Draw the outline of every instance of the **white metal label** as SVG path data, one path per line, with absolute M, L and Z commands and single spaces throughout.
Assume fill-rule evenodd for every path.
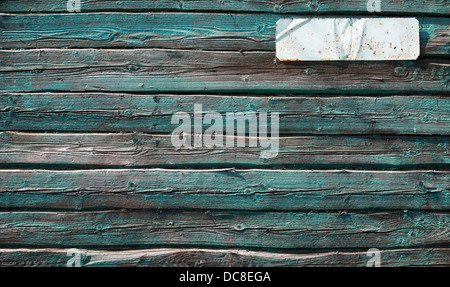
M 419 21 L 414 18 L 291 18 L 278 20 L 276 27 L 276 57 L 282 61 L 310 61 L 355 60 L 416 60 L 420 54 Z

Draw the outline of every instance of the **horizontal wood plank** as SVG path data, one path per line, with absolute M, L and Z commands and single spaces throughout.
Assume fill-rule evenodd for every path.
M 60 14 L 2 15 L 0 19 L 2 26 L 0 49 L 71 48 L 157 48 L 184 49 L 223 50 L 258 50 L 275 51 L 276 22 L 283 16 L 270 14 L 227 14 L 193 13 L 106 13 L 85 14 L 73 13 L 71 14 Z M 448 56 L 450 52 L 450 18 L 428 18 L 420 18 L 421 56 L 435 55 Z
M 342 251 L 323 251 L 287 253 L 282 253 L 255 251 L 219 249 L 150 249 L 116 251 L 75 249 L 0 249 L 0 267 L 67 267 L 69 259 L 73 257 L 75 252 L 80 255 L 80 267 L 309 267 L 313 266 L 318 267 L 366 267 L 370 258 L 365 251 L 358 250 Z M 382 267 L 449 266 L 450 248 L 411 248 L 409 249 L 392 249 L 380 250 L 380 261 Z
M 148 209 L 193 209 L 248 210 L 350 210 L 375 209 L 392 210 L 415 209 L 448 210 L 450 206 L 449 178 L 450 172 L 446 171 L 361 171 L 339 170 L 239 170 L 231 169 L 205 170 L 120 169 L 106 170 L 70 170 L 62 171 L 40 170 L 0 170 L 0 208 L 15 209 L 13 208 L 64 209 L 80 210 L 105 208 Z
M 441 59 L 422 59 L 417 61 L 371 62 L 275 62 L 274 52 L 251 52 L 243 53 L 235 52 L 213 51 L 147 50 L 94 50 L 90 49 L 64 50 L 53 49 L 45 50 L 0 51 L 0 57 L 4 59 L 0 74 L 0 92 L 55 92 L 59 91 L 84 92 L 102 91 L 152 93 L 172 92 L 271 93 L 329 93 L 337 94 L 362 93 L 366 94 L 395 93 L 449 93 L 450 69 L 449 61 Z
M 90 212 L 0 212 L 0 244 L 4 247 L 53 247 L 57 248 L 98 247 L 102 246 L 119 247 L 229 247 L 296 249 L 305 248 L 383 248 L 416 247 L 449 244 L 450 230 L 446 227 L 450 222 L 449 213 L 413 212 L 338 213 L 290 212 L 254 212 L 212 211 L 208 212 L 194 211 L 99 211 Z
M 442 137 L 344 136 L 319 136 L 283 137 L 278 139 L 280 145 L 277 156 L 272 158 L 261 158 L 262 148 L 244 147 L 184 148 L 176 149 L 171 141 L 171 136 L 136 133 L 62 134 L 38 133 L 0 132 L 0 164 L 4 166 L 14 166 L 21 165 L 77 167 L 155 167 L 178 166 L 238 166 L 247 167 L 270 166 L 323 167 L 327 168 L 339 166 L 389 167 L 443 165 L 450 164 L 450 138 Z
M 150 1 L 142 0 L 125 1 L 109 0 L 90 0 L 88 1 L 82 1 L 81 12 L 96 12 L 131 11 L 135 12 L 150 11 L 200 11 L 253 12 L 288 13 L 305 13 L 312 14 L 335 13 L 369 13 L 367 0 L 336 0 L 330 1 L 318 0 L 314 1 L 304 0 L 290 0 L 286 1 L 276 0 L 250 0 L 246 1 L 232 0 L 223 1 L 217 0 L 185 0 L 181 1 L 171 0 Z M 396 1 L 380 0 L 380 12 L 376 13 L 377 15 L 394 13 L 401 14 L 419 14 L 450 15 L 450 7 L 446 1 L 436 0 L 418 0 Z M 12 13 L 64 12 L 67 12 L 67 0 L 58 0 L 54 1 L 42 0 L 5 0 L 0 3 L 0 11 Z
M 412 96 L 338 96 L 270 96 L 264 97 L 260 95 L 165 95 L 161 94 L 143 95 L 96 93 L 33 93 L 29 94 L 9 93 L 0 95 L 0 131 L 64 131 L 87 132 L 138 132 L 171 134 L 179 125 L 171 123 L 172 115 L 177 112 L 193 113 L 195 104 L 202 104 L 203 113 L 218 112 L 226 119 L 226 112 L 256 112 L 279 113 L 279 127 L 281 135 L 321 134 L 326 135 L 353 134 L 450 135 L 450 96 Z M 204 128 L 210 126 L 205 124 Z
M 275 24 L 278 17 L 274 15 L 260 15 L 222 14 L 212 15 L 208 13 L 106 13 L 84 14 L 73 13 L 71 14 L 42 14 L 20 15 L 6 15 L 1 17 L 3 28 L 0 48 L 5 49 L 14 48 L 123 48 L 185 48 L 238 50 L 242 49 L 275 50 Z

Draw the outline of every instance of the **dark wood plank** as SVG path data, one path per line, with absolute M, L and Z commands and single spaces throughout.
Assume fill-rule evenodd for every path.
M 91 0 L 89 1 L 82 1 L 81 12 L 118 11 L 131 11 L 135 12 L 152 11 L 222 11 L 287 13 L 309 13 L 313 14 L 334 13 L 369 13 L 367 6 L 367 0 L 335 0 L 331 1 L 317 0 L 313 1 L 305 0 L 290 0 L 286 1 L 276 0 L 250 0 L 246 1 L 232 0 L 223 1 L 219 0 L 185 0 L 181 1 L 173 0 L 148 1 L 144 0 L 123 1 L 111 0 Z M 449 5 L 446 1 L 438 0 L 419 0 L 397 1 L 380 0 L 381 12 L 375 14 L 388 14 L 386 13 L 449 15 L 450 11 Z M 42 0 L 5 0 L 0 3 L 0 11 L 7 13 L 65 12 L 67 12 L 67 0 L 58 0 L 54 1 Z
M 135 246 L 144 247 L 234 247 L 290 249 L 311 248 L 383 248 L 416 247 L 431 245 L 449 245 L 450 230 L 444 227 L 450 224 L 449 213 L 412 212 L 339 213 L 287 212 L 247 212 L 217 211 L 204 212 L 198 211 L 99 211 L 92 212 L 0 212 L 0 242 L 1 246 L 20 247 L 26 246 L 41 247 L 71 248 L 84 247 L 131 247 Z
M 205 113 L 215 111 L 226 117 L 226 112 L 278 112 L 280 116 L 280 135 L 321 134 L 325 135 L 356 134 L 450 135 L 450 96 L 380 96 L 372 97 L 341 96 L 337 97 L 327 96 L 289 96 L 233 95 L 143 95 L 92 93 L 35 93 L 29 94 L 9 93 L 0 95 L 0 131 L 67 131 L 90 132 L 143 132 L 171 134 L 178 125 L 171 123 L 172 115 L 177 112 L 194 113 L 194 104 L 201 104 Z
M 169 135 L 154 135 L 138 133 L 89 134 L 68 134 L 0 132 L 0 164 L 4 166 L 33 165 L 37 166 L 90 167 L 123 167 L 214 166 L 218 167 L 235 166 L 247 167 L 270 166 L 291 166 L 332 168 L 338 166 L 390 167 L 442 165 L 450 164 L 449 137 L 401 137 L 383 136 L 379 137 L 367 136 L 319 136 L 283 137 L 278 139 L 280 145 L 278 155 L 273 158 L 261 158 L 262 148 L 246 147 L 226 147 L 179 149 L 174 148 Z
M 0 170 L 0 208 L 12 209 L 18 208 L 61 209 L 81 210 L 102 208 L 151 209 L 199 209 L 242 210 L 360 210 L 367 209 L 392 210 L 417 209 L 446 210 L 450 209 L 449 182 L 449 171 L 361 171 L 339 170 L 238 170 L 231 169 L 207 170 L 120 169 L 106 170 L 70 170 L 62 171 L 40 170 Z
M 366 267 L 370 258 L 366 251 L 356 250 L 344 251 L 340 250 L 329 252 L 324 251 L 285 253 L 221 249 L 152 249 L 112 251 L 77 249 L 0 249 L 0 267 L 66 267 L 69 259 L 74 257 L 74 252 L 80 255 L 80 267 L 309 267 L 314 266 L 319 267 Z M 418 266 L 436 267 L 449 266 L 450 248 L 411 248 L 409 249 L 394 249 L 380 250 L 381 267 L 411 267 Z
M 73 13 L 65 14 L 2 15 L 0 19 L 2 29 L 0 49 L 63 48 L 158 48 L 185 49 L 222 50 L 258 50 L 275 51 L 276 22 L 283 16 L 270 14 L 222 14 L 200 13 L 106 13 L 84 14 Z M 420 18 L 421 56 L 437 55 L 446 56 L 450 55 L 450 18 L 432 18 Z
M 1 49 L 18 48 L 112 48 L 150 48 L 154 47 L 165 48 L 223 49 L 228 50 L 253 49 L 272 50 L 276 47 L 274 43 L 275 33 L 275 24 L 278 18 L 276 15 L 262 15 L 226 14 L 194 13 L 106 13 L 84 14 L 73 13 L 71 14 L 42 14 L 20 15 L 6 15 L 1 17 L 3 27 L 2 40 L 0 45 Z
M 420 22 L 421 53 L 421 55 L 439 55 L 443 57 L 448 57 L 450 54 L 450 42 L 449 38 L 450 32 L 450 19 L 446 17 L 444 21 L 439 18 L 423 18 Z M 450 6 L 447 2 L 448 8 Z
M 45 92 L 66 91 L 79 92 L 102 91 L 152 93 L 167 92 L 193 92 L 298 93 L 334 93 L 339 94 L 360 93 L 369 94 L 392 93 L 449 92 L 450 70 L 449 61 L 441 59 L 423 59 L 416 61 L 372 62 L 275 62 L 274 52 L 249 52 L 245 53 L 217 51 L 143 50 L 108 50 L 102 49 L 52 50 L 38 50 L 0 51 L 0 57 L 4 60 L 0 73 L 0 92 Z

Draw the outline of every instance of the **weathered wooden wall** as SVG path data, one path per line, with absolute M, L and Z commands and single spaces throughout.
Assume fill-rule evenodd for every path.
M 369 13 L 365 1 L 198 0 L 128 1 L 81 1 L 81 13 L 68 13 L 65 0 L 2 0 L 0 7 L 0 266 L 66 266 L 70 248 L 79 248 L 84 266 L 366 266 L 368 248 L 381 249 L 381 266 L 450 266 L 450 2 L 437 0 L 381 1 L 381 13 Z M 281 63 L 275 59 L 275 23 L 279 18 L 300 15 L 323 16 L 416 16 L 420 23 L 421 55 L 417 61 L 381 62 L 309 62 Z M 194 104 L 203 104 L 203 111 L 231 112 L 262 111 L 280 113 L 280 150 L 277 158 L 260 159 L 261 148 L 174 149 L 170 140 L 172 114 L 181 111 L 192 113 Z

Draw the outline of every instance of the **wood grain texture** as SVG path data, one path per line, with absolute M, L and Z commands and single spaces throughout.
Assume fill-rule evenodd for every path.
M 450 218 L 448 213 L 405 211 L 364 213 L 304 212 L 208 211 L 164 211 L 107 211 L 85 212 L 0 212 L 0 245 L 4 247 L 22 247 L 27 246 L 64 248 L 116 246 L 131 247 L 206 247 L 294 249 L 307 248 L 391 248 L 439 245 L 445 246 L 449 244 L 450 232 L 449 228 Z
M 114 251 L 81 249 L 76 251 L 80 254 L 82 267 L 313 267 L 365 267 L 370 258 L 365 251 L 358 250 L 342 251 L 322 251 L 318 250 L 313 252 L 298 251 L 294 253 L 260 252 L 256 251 L 219 249 L 151 249 Z M 66 267 L 69 259 L 73 257 L 73 249 L 0 249 L 0 267 Z M 410 248 L 408 249 L 392 249 L 380 250 L 381 266 L 386 267 L 412 267 L 416 266 L 437 267 L 450 266 L 450 248 Z
M 440 59 L 423 59 L 416 61 L 372 62 L 274 62 L 275 58 L 274 52 L 249 52 L 245 53 L 216 51 L 147 50 L 94 50 L 90 49 L 68 50 L 43 50 L 0 51 L 0 56 L 3 60 L 3 66 L 0 72 L 0 92 L 46 92 L 67 91 L 78 92 L 101 91 L 151 93 L 187 92 L 274 93 L 328 93 L 343 94 L 360 93 L 369 94 L 392 93 L 449 93 L 450 69 L 449 61 Z
M 28 166 L 97 167 L 142 167 L 195 166 L 214 167 L 239 166 L 244 167 L 277 166 L 312 167 L 332 168 L 337 166 L 392 167 L 413 166 L 418 167 L 450 164 L 449 137 L 439 137 L 347 136 L 319 136 L 283 137 L 278 139 L 280 146 L 277 156 L 269 159 L 261 158 L 262 148 L 244 147 L 225 147 L 182 149 L 175 149 L 169 135 L 156 135 L 137 133 L 61 134 L 6 132 L 0 132 L 0 164 L 7 166 L 23 165 Z
M 8 0 L 0 2 L 0 246 L 0 266 L 66 266 L 69 248 L 81 248 L 84 266 L 366 266 L 368 248 L 380 248 L 382 266 L 450 266 L 450 174 L 449 168 L 450 102 L 450 3 L 443 0 L 381 1 L 381 13 L 369 13 L 366 1 L 222 0 L 164 0 L 158 1 L 82 0 L 81 13 L 68 13 L 65 0 Z M 417 17 L 420 24 L 421 57 L 416 61 L 384 62 L 312 62 L 280 63 L 275 56 L 275 24 L 280 18 L 306 16 L 375 17 Z M 261 159 L 261 148 L 173 149 L 169 135 L 178 125 L 170 124 L 174 112 L 193 113 L 194 104 L 202 104 L 204 112 L 280 112 L 280 154 L 272 159 Z
M 449 171 L 362 171 L 340 170 L 242 170 L 227 169 L 207 170 L 115 169 L 96 170 L 72 170 L 62 171 L 40 170 L 0 170 L 0 208 L 69 209 L 75 210 L 123 208 L 130 209 L 194 209 L 247 210 L 347 210 L 378 209 L 389 210 L 420 209 L 445 210 L 450 209 L 449 182 Z
M 1 27 L 0 49 L 71 48 L 158 48 L 181 49 L 221 50 L 258 50 L 275 51 L 276 22 L 283 16 L 268 14 L 222 14 L 200 13 L 105 13 L 85 14 L 73 13 L 71 14 L 46 14 L 4 15 L 0 16 Z M 420 18 L 421 56 L 435 55 L 448 56 L 450 52 L 450 18 L 428 18 Z
M 278 17 L 271 15 L 218 14 L 214 15 L 207 13 L 108 13 L 83 14 L 71 13 L 73 14 L 42 14 L 20 15 L 5 15 L 1 17 L 3 28 L 0 48 L 4 49 L 15 48 L 131 48 L 185 48 L 231 50 L 250 49 L 275 50 L 275 24 Z
M 334 1 L 316 0 L 315 1 L 303 0 L 298 1 L 292 0 L 285 1 L 279 0 L 250 0 L 246 1 L 232 0 L 223 1 L 217 0 L 166 0 L 154 1 L 138 0 L 128 1 L 106 0 L 91 0 L 87 1 L 82 1 L 81 12 L 118 11 L 131 11 L 135 12 L 152 11 L 196 11 L 259 12 L 282 13 L 305 13 L 312 14 L 335 13 L 360 13 L 369 14 L 367 7 L 367 0 L 346 0 Z M 393 1 L 381 0 L 381 12 L 374 14 L 411 14 L 420 15 L 424 14 L 443 15 L 450 15 L 450 8 L 448 2 L 444 0 L 421 0 Z M 62 12 L 67 12 L 66 4 L 67 0 L 58 0 L 54 1 L 42 0 L 9 0 L 0 2 L 0 11 L 12 13 Z
M 280 135 L 320 134 L 325 135 L 353 134 L 450 135 L 450 97 L 446 96 L 362 96 L 285 96 L 275 95 L 271 96 L 257 95 L 176 95 L 164 94 L 142 95 L 95 93 L 1 93 L 0 98 L 0 131 L 59 131 L 98 132 L 138 132 L 171 134 L 178 125 L 170 123 L 174 113 L 181 112 L 194 113 L 194 104 L 201 104 L 204 113 L 216 111 L 225 117 L 227 112 L 278 112 L 280 116 Z

